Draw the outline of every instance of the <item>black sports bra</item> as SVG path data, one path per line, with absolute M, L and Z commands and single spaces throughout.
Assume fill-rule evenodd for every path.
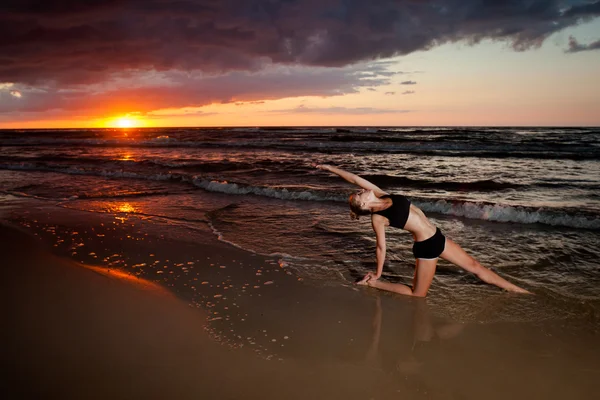
M 389 220 L 390 226 L 398 228 L 403 229 L 408 219 L 410 210 L 410 202 L 405 196 L 401 195 L 385 195 L 380 198 L 388 198 L 392 199 L 392 204 L 389 208 L 373 213 L 381 215 L 385 217 Z

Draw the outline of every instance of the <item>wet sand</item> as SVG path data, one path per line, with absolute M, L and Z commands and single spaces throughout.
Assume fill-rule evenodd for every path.
M 408 299 L 367 288 L 325 287 L 301 281 L 283 266 L 209 239 L 195 243 L 144 234 L 133 223 L 108 233 L 98 221 L 69 222 L 66 215 L 49 216 L 46 222 L 39 220 L 35 237 L 7 226 L 0 226 L 3 311 L 5 317 L 2 388 L 14 398 L 129 398 L 246 398 L 449 399 L 510 398 L 579 399 L 593 398 L 600 388 L 600 357 L 597 320 L 588 318 L 518 322 L 484 323 L 447 320 L 428 301 Z M 136 253 L 139 262 L 142 253 L 170 260 L 164 271 L 181 264 L 174 276 L 186 276 L 185 280 L 167 279 L 167 272 L 137 273 L 114 266 L 108 269 L 98 249 L 105 248 L 109 253 L 119 246 L 122 255 Z M 85 257 L 79 262 L 58 256 L 51 237 L 65 237 L 54 224 L 58 219 L 75 230 L 87 225 L 96 240 L 85 242 Z M 522 298 L 499 292 L 494 303 L 485 305 L 493 313 Z

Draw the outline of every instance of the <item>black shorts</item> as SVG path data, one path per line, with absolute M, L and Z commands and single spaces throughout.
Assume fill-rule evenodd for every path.
M 445 248 L 445 244 L 446 238 L 441 232 L 439 228 L 437 228 L 435 234 L 431 237 L 423 241 L 418 242 L 414 242 L 412 250 L 414 255 L 416 259 L 435 259 L 439 257 L 443 252 Z

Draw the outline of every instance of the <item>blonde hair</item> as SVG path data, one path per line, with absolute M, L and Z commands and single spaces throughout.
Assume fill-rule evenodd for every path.
M 354 193 L 350 195 L 348 200 L 350 208 L 350 213 L 351 219 L 356 220 L 358 220 L 361 215 L 368 215 L 372 212 L 371 211 L 367 209 L 363 209 L 358 199 L 357 198 L 357 193 Z

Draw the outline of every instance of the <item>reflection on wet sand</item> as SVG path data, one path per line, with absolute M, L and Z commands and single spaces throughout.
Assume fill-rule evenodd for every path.
M 124 202 L 122 203 L 111 204 L 111 205 L 114 211 L 121 213 L 134 213 L 141 212 L 129 203 L 128 202 Z
M 422 346 L 427 346 L 434 341 L 439 341 L 451 339 L 455 337 L 461 333 L 465 326 L 463 324 L 451 322 L 439 322 L 434 326 L 432 319 L 430 310 L 426 299 L 411 299 L 410 307 L 412 311 L 412 324 L 406 326 L 407 331 L 412 331 L 412 343 L 410 347 L 407 345 L 411 343 L 410 339 L 404 344 L 398 342 L 398 347 L 404 347 L 404 351 L 398 353 L 399 359 L 395 362 L 396 371 L 407 374 L 415 374 L 419 372 L 424 362 L 419 359 L 419 348 Z M 381 297 L 377 296 L 375 300 L 375 310 L 372 324 L 373 330 L 372 340 L 366 355 L 366 360 L 369 366 L 384 368 L 381 361 L 381 351 L 386 351 L 386 349 L 380 349 L 381 334 L 383 317 L 383 312 L 381 304 Z
M 423 299 L 405 299 L 398 296 L 376 296 L 370 328 L 372 335 L 365 353 L 366 365 L 380 370 L 396 381 L 406 382 L 413 391 L 435 398 L 480 398 L 503 399 L 509 396 L 519 398 L 587 398 L 600 388 L 596 380 L 600 377 L 597 361 L 598 354 L 595 335 L 584 332 L 574 326 L 571 332 L 565 325 L 553 323 L 539 324 L 507 323 L 487 324 L 459 323 L 436 317 L 436 310 Z M 489 306 L 498 307 L 508 300 L 498 295 L 497 303 Z
M 118 269 L 110 269 L 82 264 L 82 266 L 86 268 L 110 279 L 115 279 L 126 283 L 131 284 L 140 289 L 150 291 L 156 294 L 169 297 L 174 297 L 172 293 L 162 286 L 158 284 L 131 274 L 130 272 L 122 271 Z

